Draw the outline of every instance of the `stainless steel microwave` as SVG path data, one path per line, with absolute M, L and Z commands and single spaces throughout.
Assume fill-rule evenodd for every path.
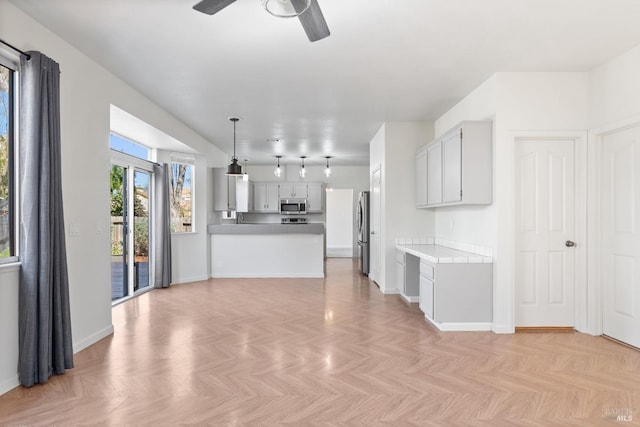
M 307 214 L 307 199 L 280 199 L 280 214 L 288 215 L 292 215 Z

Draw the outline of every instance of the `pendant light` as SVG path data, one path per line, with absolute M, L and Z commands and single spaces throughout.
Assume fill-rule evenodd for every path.
M 244 182 L 248 182 L 249 180 L 249 178 L 247 164 L 248 159 L 244 159 L 244 165 L 245 171 L 242 175 L 242 178 Z
M 262 6 L 267 12 L 276 17 L 285 18 L 297 17 L 306 11 L 309 7 L 312 1 L 310 0 L 262 0 Z M 296 7 L 292 4 L 295 1 Z
M 236 124 L 240 119 L 236 117 L 230 117 L 229 119 L 233 124 L 234 131 L 233 144 L 234 149 L 233 150 L 233 155 L 231 163 L 228 167 L 226 175 L 233 176 L 242 176 L 242 167 L 238 164 L 238 160 L 236 156 Z
M 274 156 L 277 158 L 277 166 L 275 170 L 274 171 L 274 175 L 277 177 L 281 177 L 281 172 L 280 161 L 281 155 Z
M 331 174 L 331 170 L 329 164 L 329 158 L 330 160 L 331 156 L 325 156 L 326 160 L 326 167 L 324 171 L 325 176 L 328 178 Z
M 301 161 L 301 166 L 299 170 L 299 173 L 300 177 L 305 178 L 306 174 L 306 170 L 304 164 L 304 158 L 305 160 L 306 156 L 301 156 L 302 162 Z

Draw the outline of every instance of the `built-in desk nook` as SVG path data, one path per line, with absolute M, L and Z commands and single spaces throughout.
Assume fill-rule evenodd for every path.
M 402 298 L 409 302 L 418 302 L 420 309 L 425 313 L 425 319 L 442 331 L 464 331 L 491 330 L 493 318 L 493 297 L 492 292 L 493 258 L 434 244 L 404 244 L 396 244 L 397 254 L 397 269 L 398 285 Z

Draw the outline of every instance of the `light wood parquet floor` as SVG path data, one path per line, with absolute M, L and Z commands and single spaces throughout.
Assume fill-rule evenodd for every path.
M 18 388 L 0 397 L 0 425 L 96 424 L 101 425 L 235 425 L 474 426 L 576 426 L 631 425 L 640 421 L 640 352 L 605 339 L 578 333 L 527 333 L 501 336 L 488 332 L 439 332 L 425 322 L 417 307 L 404 304 L 397 295 L 383 295 L 367 278 L 359 275 L 355 264 L 349 259 L 329 259 L 327 279 L 219 279 L 173 286 L 169 289 L 150 292 L 113 308 L 115 334 L 75 355 L 75 368 L 41 386 Z M 615 421 L 618 415 L 631 418 L 632 422 Z

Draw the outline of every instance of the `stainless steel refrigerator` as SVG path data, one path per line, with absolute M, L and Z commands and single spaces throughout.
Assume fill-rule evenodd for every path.
M 365 192 L 360 192 L 356 216 L 357 214 L 358 241 L 360 260 L 360 272 L 365 275 L 369 275 L 370 257 L 369 243 L 370 217 L 370 191 L 363 191 Z

